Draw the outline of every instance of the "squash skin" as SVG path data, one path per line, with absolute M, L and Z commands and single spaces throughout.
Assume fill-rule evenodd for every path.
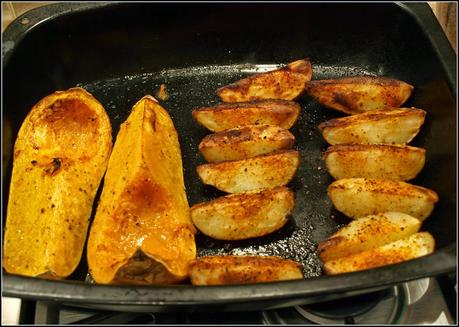
M 89 224 L 94 199 L 106 168 L 112 147 L 112 131 L 109 119 L 102 105 L 89 93 L 81 88 L 72 88 L 65 91 L 58 91 L 42 99 L 31 109 L 20 129 L 14 147 L 13 167 L 8 204 L 4 245 L 3 266 L 8 273 L 53 279 L 65 278 L 71 274 L 80 262 Z
M 189 264 L 196 256 L 196 247 L 194 236 L 196 231 L 191 222 L 190 212 L 185 190 L 180 147 L 176 130 L 167 111 L 161 107 L 153 97 L 145 96 L 135 104 L 128 119 L 121 125 L 108 166 L 101 198 L 89 236 L 87 255 L 90 273 L 97 283 L 108 284 L 169 284 L 179 282 L 187 277 Z M 139 275 L 145 274 L 146 278 L 122 279 L 119 272 L 135 263 L 135 258 L 139 253 L 151 260 L 155 267 L 151 272 L 143 271 Z

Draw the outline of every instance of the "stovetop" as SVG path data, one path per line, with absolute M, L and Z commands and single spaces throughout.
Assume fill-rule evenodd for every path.
M 256 325 L 285 324 L 289 325 L 298 324 L 308 325 L 315 324 L 437 324 L 445 325 L 456 324 L 457 284 L 453 279 L 445 276 L 440 278 L 427 278 L 398 285 L 381 291 L 317 304 L 264 311 L 248 312 L 177 313 L 149 313 L 115 312 L 78 308 L 53 302 L 23 300 L 19 317 L 19 324 L 157 324 L 161 325 L 174 324 L 251 324 Z

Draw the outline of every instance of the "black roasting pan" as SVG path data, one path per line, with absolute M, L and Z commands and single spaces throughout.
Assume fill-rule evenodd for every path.
M 171 114 L 181 142 L 188 199 L 191 205 L 217 197 L 222 194 L 198 181 L 195 167 L 204 161 L 196 148 L 207 131 L 192 120 L 191 109 L 219 102 L 214 89 L 242 77 L 302 58 L 309 58 L 313 66 L 313 80 L 365 74 L 398 78 L 415 86 L 414 93 L 406 105 L 425 109 L 429 113 L 421 132 L 411 144 L 427 149 L 427 163 L 420 175 L 412 183 L 436 190 L 441 201 L 421 228 L 434 234 L 437 248 L 434 254 L 408 262 L 367 271 L 334 276 L 324 276 L 315 252 L 317 244 L 350 220 L 335 211 L 325 192 L 332 179 L 327 173 L 321 155 L 327 146 L 317 127 L 319 123 L 342 115 L 322 107 L 305 94 L 298 100 L 302 107 L 301 116 L 292 130 L 297 139 L 295 146 L 301 153 L 301 167 L 290 185 L 296 194 L 296 206 L 286 227 L 267 237 L 241 242 L 219 242 L 197 234 L 198 254 L 269 254 L 297 260 L 304 265 L 305 280 L 249 285 L 197 287 L 189 285 L 154 287 L 94 285 L 88 281 L 85 253 L 76 272 L 66 281 L 50 281 L 3 274 L 3 295 L 15 297 L 54 300 L 80 306 L 131 311 L 200 310 L 245 310 L 268 309 L 311 303 L 368 292 L 415 279 L 454 272 L 456 268 L 457 222 L 456 203 L 456 56 L 428 4 L 388 3 L 60 3 L 35 9 L 16 19 L 3 33 L 2 55 L 3 61 L 2 107 L 3 121 L 3 204 L 2 213 L 5 218 L 12 161 L 11 156 L 14 141 L 21 123 L 32 106 L 43 97 L 55 91 L 77 86 L 85 87 L 104 105 L 111 119 L 114 137 L 133 104 L 145 94 L 155 95 L 161 83 L 166 85 L 170 95 L 162 104 Z

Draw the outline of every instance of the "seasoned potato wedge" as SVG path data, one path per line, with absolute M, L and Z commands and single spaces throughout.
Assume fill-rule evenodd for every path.
M 256 101 L 231 103 L 224 103 L 211 107 L 205 107 L 193 110 L 192 114 L 194 119 L 202 125 L 212 131 L 217 132 L 237 127 L 251 125 L 276 125 L 288 130 L 294 125 L 299 115 L 301 107 L 298 103 L 292 101 L 282 100 L 260 100 Z
M 306 86 L 306 92 L 313 97 L 320 103 L 325 106 L 351 115 L 378 109 L 385 109 L 393 107 L 400 107 L 411 95 L 413 87 L 405 82 L 390 78 L 385 77 L 357 76 L 331 80 L 320 80 L 310 81 Z
M 204 157 L 209 162 L 219 162 L 244 159 L 273 152 L 279 150 L 286 150 L 291 148 L 295 141 L 295 137 L 289 131 L 278 126 L 271 126 L 267 125 L 259 126 L 252 125 L 248 126 L 240 127 L 208 135 L 203 139 L 199 145 L 199 150 Z
M 222 191 L 230 193 L 237 193 L 281 186 L 288 184 L 295 174 L 299 166 L 300 160 L 300 155 L 298 151 L 290 150 L 277 153 L 259 156 L 247 159 L 211 164 L 204 164 L 197 167 L 197 172 L 202 181 L 206 184 L 211 185 Z
M 310 62 L 306 59 L 292 62 L 282 68 L 267 72 L 253 75 L 226 86 L 222 87 L 217 90 L 217 95 L 225 102 L 240 102 L 265 99 L 276 99 L 293 100 L 303 93 L 306 83 L 310 81 L 312 76 L 312 68 Z
M 45 97 L 33 106 L 21 126 L 14 145 L 13 166 L 9 193 L 3 249 L 3 266 L 7 273 L 53 279 L 66 278 L 76 269 L 82 256 L 94 200 L 99 186 L 107 166 L 112 147 L 112 131 L 109 118 L 101 104 L 89 93 L 81 88 L 73 88 L 63 91 L 58 91 Z
M 328 143 L 333 145 L 338 144 L 378 144 L 382 143 L 395 144 L 403 144 L 408 143 L 416 136 L 425 120 L 426 113 L 423 109 L 410 108 L 399 108 L 401 109 L 383 110 L 376 110 L 352 116 L 334 119 L 325 122 L 320 124 L 319 128 L 322 132 L 323 136 Z
M 284 226 L 288 219 L 287 216 L 293 209 L 295 201 L 294 193 L 285 186 L 261 191 L 233 194 L 218 198 L 209 202 L 197 204 L 191 208 L 191 217 L 194 224 L 201 232 L 216 239 L 225 240 L 239 240 L 263 236 L 273 232 Z
M 325 161 L 328 172 L 336 179 L 361 177 L 370 178 L 382 178 L 405 181 L 412 179 L 421 171 L 425 163 L 425 149 L 404 145 L 360 145 L 335 145 L 328 148 L 324 156 Z
M 338 274 L 369 269 L 402 262 L 410 260 L 433 253 L 435 246 L 435 241 L 431 234 L 427 232 L 420 232 L 410 236 L 376 248 L 325 262 L 324 267 L 325 274 Z
M 301 265 L 295 261 L 284 259 L 279 257 L 259 256 L 209 256 L 197 258 L 190 266 L 190 280 L 193 285 L 210 285 L 233 284 L 242 284 L 268 282 L 283 280 L 302 279 L 303 277 Z
M 336 259 L 372 249 L 407 237 L 418 232 L 421 226 L 421 221 L 418 219 L 403 213 L 397 212 L 389 212 L 368 216 L 351 221 L 349 224 L 342 228 L 332 235 L 325 241 L 320 243 L 317 250 L 320 258 L 323 262 Z
M 422 220 L 426 219 L 432 211 L 436 202 L 438 202 L 438 195 L 432 190 L 422 187 L 399 181 L 384 179 L 349 178 L 351 179 L 341 179 L 334 182 L 328 187 L 328 195 L 333 203 L 337 210 L 352 218 L 357 218 L 379 213 L 393 211 L 405 213 Z

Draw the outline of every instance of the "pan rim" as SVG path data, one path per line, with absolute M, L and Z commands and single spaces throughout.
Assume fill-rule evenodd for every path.
M 398 264 L 363 271 L 331 276 L 324 275 L 306 279 L 255 284 L 200 286 L 185 285 L 165 286 L 100 285 L 70 280 L 54 281 L 7 274 L 3 273 L 3 295 L 15 297 L 65 301 L 107 304 L 156 305 L 171 305 L 180 306 L 231 303 L 236 303 L 246 301 L 259 301 L 292 298 L 313 298 L 342 294 L 352 291 L 365 291 L 427 277 L 446 274 L 455 271 L 456 265 L 456 246 L 452 244 L 437 251 L 433 254 Z

